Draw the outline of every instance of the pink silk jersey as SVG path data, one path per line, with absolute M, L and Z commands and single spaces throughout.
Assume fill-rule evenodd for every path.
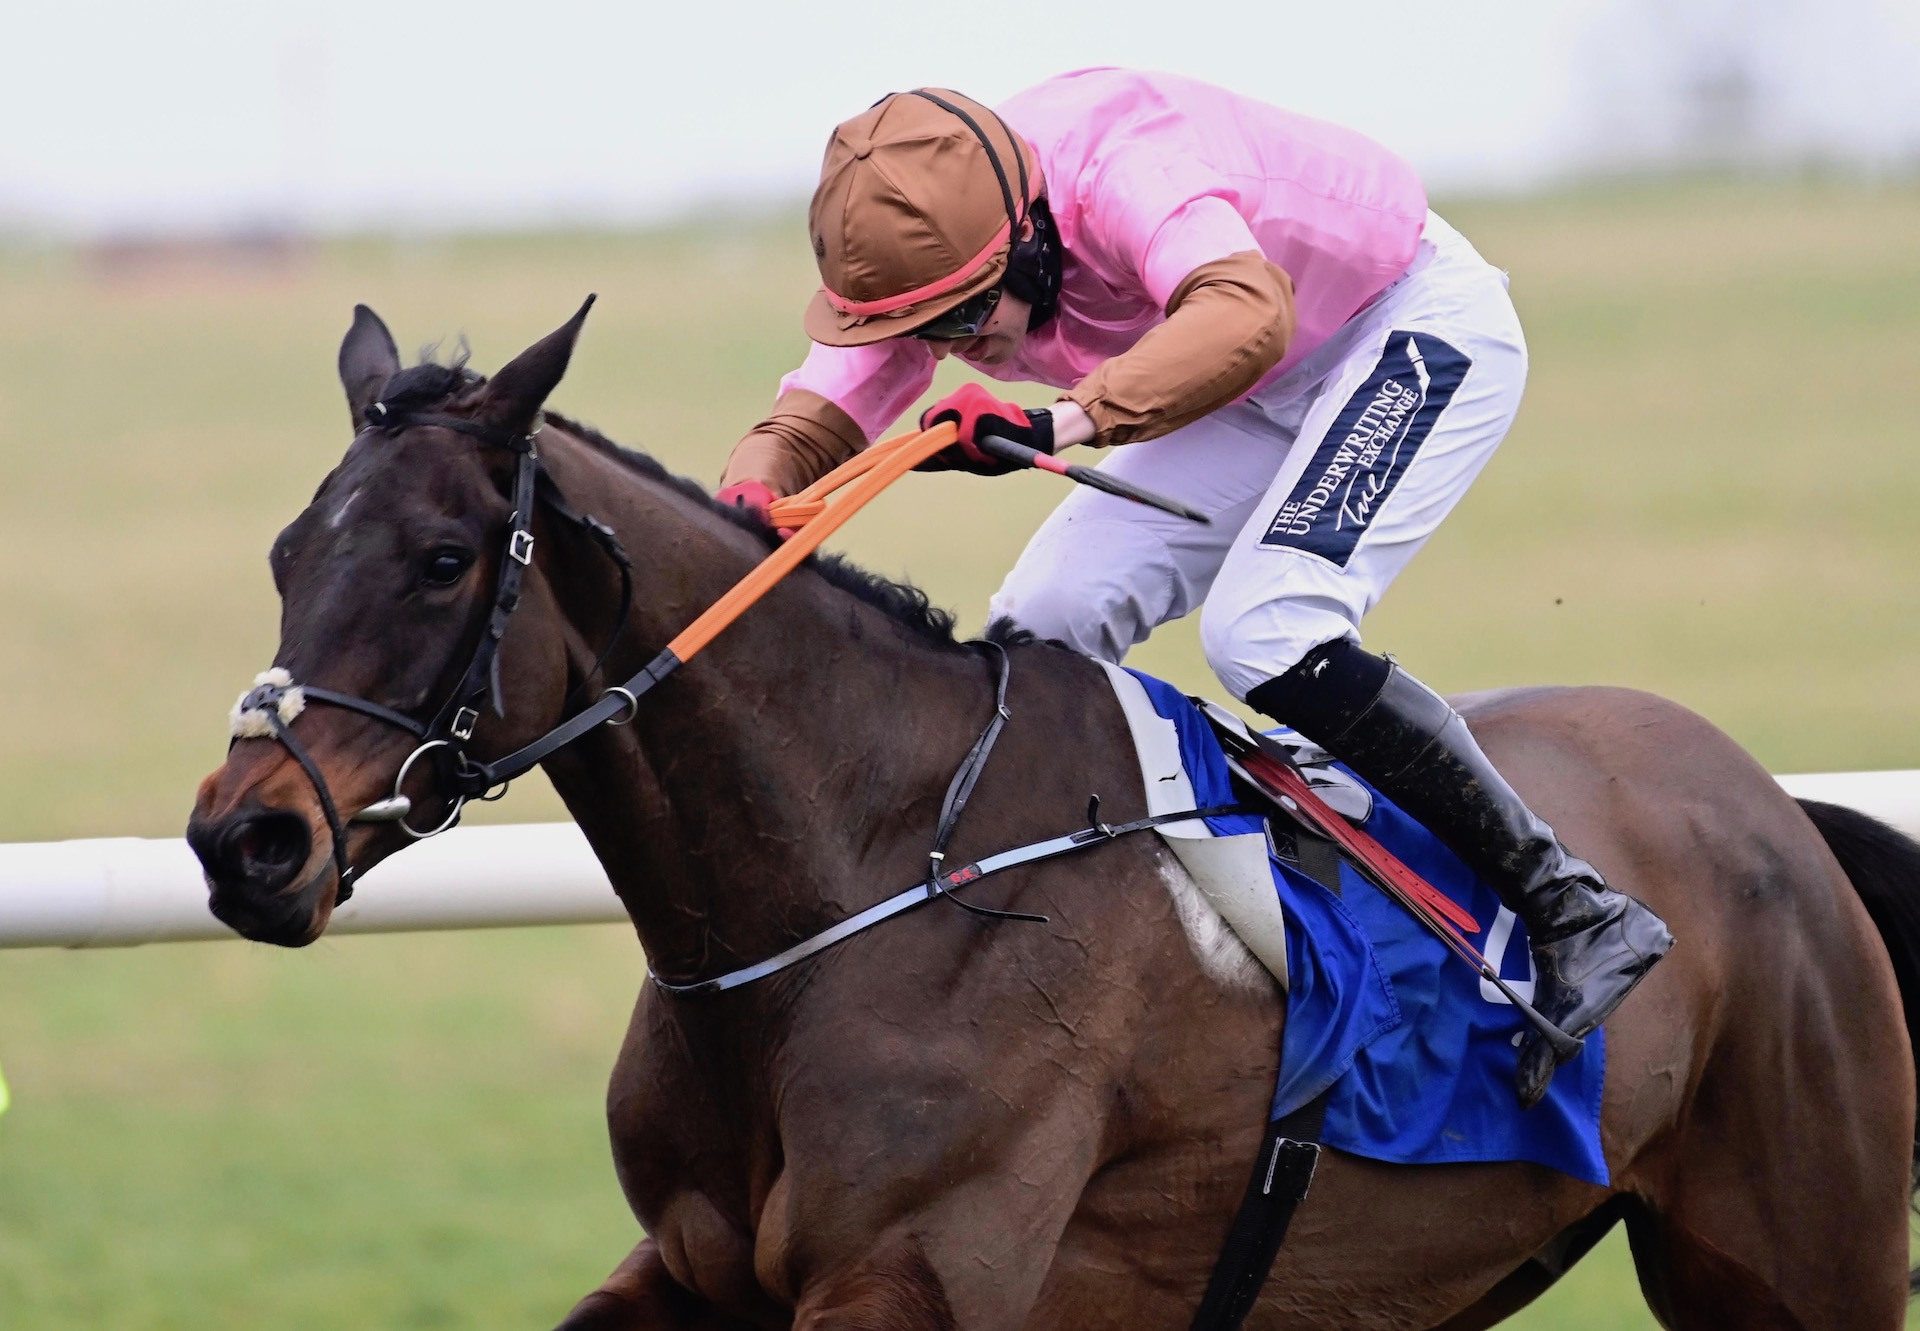
M 1195 268 L 1235 253 L 1259 251 L 1292 277 L 1298 324 L 1285 357 L 1254 391 L 1286 372 L 1383 291 L 1413 261 L 1427 214 L 1425 189 L 1409 164 L 1364 136 L 1187 78 L 1113 68 L 1093 68 L 1060 75 L 1012 97 L 997 110 L 1036 152 L 1066 257 L 1057 317 L 1029 335 L 1014 362 L 978 371 L 996 378 L 1071 388 L 1102 362 L 1125 352 L 1166 317 L 1166 301 Z M 839 405 L 871 440 L 889 427 L 930 385 L 936 362 L 926 345 L 909 337 L 856 348 L 814 346 L 802 366 L 781 380 L 781 390 L 808 389 Z

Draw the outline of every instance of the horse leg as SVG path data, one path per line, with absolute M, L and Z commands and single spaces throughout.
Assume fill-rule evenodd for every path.
M 1645 1199 L 1626 1219 L 1643 1293 L 1664 1324 L 1679 1331 L 1727 1327 L 1836 1331 L 1890 1331 L 1904 1325 L 1908 1293 L 1908 1178 L 1912 1101 L 1894 1022 L 1884 1021 L 1876 1042 L 1853 1038 L 1841 1003 L 1822 1010 L 1810 997 L 1785 1024 L 1821 1049 L 1786 1048 L 1755 1021 L 1711 1061 L 1685 1128 L 1624 1181 Z
M 1562 1277 L 1612 1230 L 1633 1203 L 1622 1194 L 1564 1231 L 1474 1303 L 1443 1323 L 1433 1331 L 1483 1331 L 1500 1323 L 1534 1301 Z
M 753 1331 L 752 1324 L 720 1314 L 696 1294 L 674 1281 L 668 1272 L 653 1239 L 643 1240 L 597 1290 L 585 1297 L 558 1326 L 555 1331 Z
M 1907 1285 L 1887 1253 L 1888 1236 L 1842 1210 L 1829 1211 L 1827 1223 L 1801 1227 L 1758 1206 L 1729 1205 L 1725 1194 L 1665 1213 L 1643 1212 L 1628 1216 L 1627 1227 L 1644 1295 L 1662 1324 L 1677 1331 L 1704 1331 L 1731 1326 L 1764 1331 L 1891 1331 L 1905 1324 Z M 1901 1253 L 1905 1252 L 1905 1224 L 1900 1227 Z
M 954 1331 L 959 1326 L 942 1282 L 917 1238 L 908 1237 L 890 1242 L 864 1260 L 834 1273 L 807 1291 L 796 1308 L 794 1331 Z

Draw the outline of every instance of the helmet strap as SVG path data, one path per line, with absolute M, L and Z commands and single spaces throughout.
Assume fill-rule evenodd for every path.
M 1042 197 L 1034 201 L 1026 213 L 1031 233 L 1015 237 L 1003 281 L 1006 292 L 1030 305 L 1028 331 L 1038 329 L 1051 319 L 1057 310 L 1062 278 L 1062 255 L 1057 228 L 1046 200 Z

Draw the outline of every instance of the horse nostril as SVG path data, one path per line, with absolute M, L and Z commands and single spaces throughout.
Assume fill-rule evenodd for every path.
M 284 885 L 306 861 L 310 847 L 310 833 L 304 818 L 286 811 L 261 811 L 235 818 L 220 832 L 213 850 L 217 876 L 228 881 L 247 882 L 270 890 Z

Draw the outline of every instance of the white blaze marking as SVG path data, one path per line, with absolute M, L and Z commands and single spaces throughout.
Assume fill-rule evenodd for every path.
M 329 520 L 329 528 L 336 530 L 340 528 L 345 519 L 348 512 L 362 492 L 362 488 L 355 488 L 340 505 L 335 511 Z

